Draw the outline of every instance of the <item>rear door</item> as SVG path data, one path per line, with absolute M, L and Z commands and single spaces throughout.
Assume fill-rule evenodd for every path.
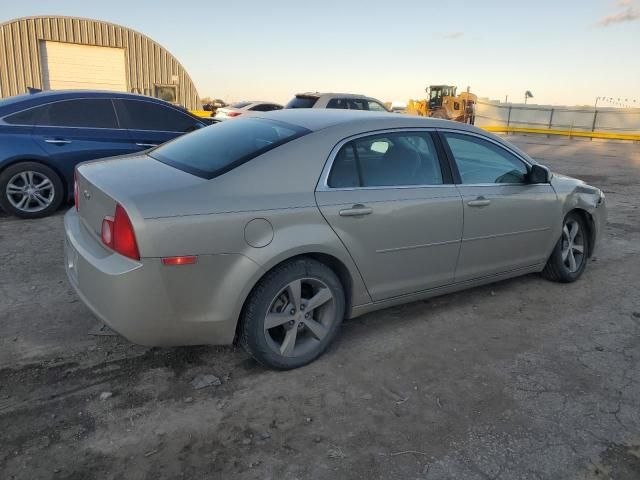
M 464 232 L 455 281 L 463 281 L 535 265 L 546 261 L 545 255 L 549 251 L 550 231 L 559 214 L 556 194 L 550 184 L 532 184 L 528 182 L 528 165 L 524 160 L 498 143 L 475 134 L 458 132 L 442 132 L 443 141 L 453 159 L 460 192 L 464 202 Z
M 123 99 L 114 100 L 119 121 L 122 127 L 129 131 L 131 147 L 136 151 L 141 151 L 154 147 L 183 134 L 201 128 L 204 124 L 178 109 L 156 103 L 143 100 Z
M 55 102 L 36 108 L 38 113 L 35 127 L 32 132 L 33 137 L 36 142 L 46 153 L 59 171 L 65 172 L 68 182 L 72 181 L 72 175 L 73 167 L 79 162 L 129 153 L 133 151 L 129 137 L 127 132 L 119 128 L 111 99 L 94 98 L 66 100 Z
M 373 300 L 377 301 L 452 283 L 462 235 L 462 200 L 456 188 L 452 183 L 448 166 L 441 162 L 438 145 L 428 130 L 409 130 L 369 134 L 341 142 L 334 150 L 316 192 L 317 203 L 322 213 L 342 241 L 357 264 Z

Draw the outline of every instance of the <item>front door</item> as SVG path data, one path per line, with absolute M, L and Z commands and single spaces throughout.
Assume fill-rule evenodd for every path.
M 149 149 L 173 139 L 183 134 L 194 130 L 204 125 L 192 117 L 169 105 L 165 105 L 155 102 L 135 99 L 118 99 L 114 101 L 121 126 L 129 131 L 131 145 L 134 150 L 140 151 Z
M 451 182 L 447 169 L 443 171 L 431 133 L 424 131 L 369 134 L 344 143 L 338 151 L 329 170 L 315 194 L 321 212 L 345 245 L 361 273 L 373 300 L 377 301 L 452 283 L 462 235 L 462 202 L 456 187 Z
M 442 136 L 447 145 L 459 174 L 458 187 L 464 201 L 464 231 L 455 280 L 458 282 L 532 266 L 544 263 L 552 241 L 550 235 L 554 220 L 560 215 L 556 194 L 550 184 L 532 184 L 528 182 L 528 166 L 524 161 L 501 145 L 472 134 L 447 132 L 442 132 Z

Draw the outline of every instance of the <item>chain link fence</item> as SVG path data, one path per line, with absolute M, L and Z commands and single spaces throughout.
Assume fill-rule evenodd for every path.
M 627 134 L 640 134 L 640 109 L 602 108 L 563 107 L 517 104 L 504 104 L 496 102 L 488 102 L 479 100 L 476 105 L 476 112 L 475 125 L 481 126 L 524 128 L 583 132 L 597 132 Z

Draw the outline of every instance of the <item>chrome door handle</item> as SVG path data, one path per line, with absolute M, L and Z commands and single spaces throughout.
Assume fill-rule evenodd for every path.
M 467 205 L 471 207 L 482 207 L 490 205 L 491 201 L 490 200 L 483 197 L 478 197 L 477 199 L 473 200 L 467 202 Z
M 157 145 L 158 144 L 142 143 L 136 143 L 137 146 L 150 148 L 151 147 L 156 147 Z
M 374 210 L 361 204 L 356 204 L 351 208 L 340 210 L 339 213 L 340 216 L 362 216 L 371 214 Z
M 71 140 L 59 139 L 47 139 L 43 140 L 47 143 L 56 144 L 69 144 L 73 142 Z

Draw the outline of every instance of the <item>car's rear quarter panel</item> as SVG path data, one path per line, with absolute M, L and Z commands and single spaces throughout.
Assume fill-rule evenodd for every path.
M 223 175 L 183 192 L 180 199 L 174 196 L 173 215 L 168 216 L 150 199 L 131 199 L 145 219 L 139 238 L 141 253 L 155 256 L 239 254 L 254 261 L 263 271 L 244 275 L 244 280 L 251 289 L 264 273 L 279 263 L 297 255 L 316 253 L 332 256 L 344 265 L 351 277 L 351 303 L 355 305 L 370 302 L 370 298 L 355 263 L 340 240 L 321 214 L 316 204 L 314 191 L 329 152 L 336 142 L 335 138 L 311 134 L 250 161 Z M 266 219 L 273 231 L 273 238 L 264 246 L 252 246 L 247 239 L 247 226 L 253 219 Z M 235 297 L 239 298 L 247 292 L 236 292 Z M 220 275 L 214 271 L 211 275 Z

